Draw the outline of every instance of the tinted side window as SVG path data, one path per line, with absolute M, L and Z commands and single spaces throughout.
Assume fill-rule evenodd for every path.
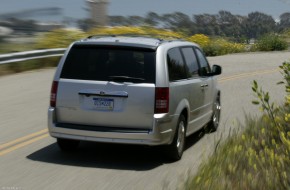
M 196 56 L 192 47 L 185 47 L 181 49 L 185 59 L 186 65 L 189 71 L 189 76 L 187 77 L 197 76 L 198 74 L 198 64 Z
M 167 54 L 167 59 L 169 76 L 169 80 L 172 81 L 184 79 L 188 78 L 187 77 L 187 69 L 185 65 L 179 48 L 172 48 L 174 49 L 170 49 Z
M 204 55 L 200 50 L 196 48 L 196 51 L 200 66 L 201 67 L 200 72 L 201 75 L 206 74 L 211 72 L 210 67 L 207 60 Z

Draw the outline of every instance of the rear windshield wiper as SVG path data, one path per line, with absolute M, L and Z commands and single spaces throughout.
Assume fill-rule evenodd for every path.
M 140 78 L 127 76 L 110 76 L 108 77 L 114 81 L 129 81 L 127 80 L 132 81 L 145 81 L 145 79 L 144 78 Z

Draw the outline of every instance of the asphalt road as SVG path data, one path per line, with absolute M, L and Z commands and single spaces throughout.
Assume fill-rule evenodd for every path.
M 188 138 L 186 151 L 181 161 L 172 163 L 164 159 L 161 149 L 138 146 L 119 145 L 90 143 L 82 143 L 77 151 L 70 153 L 62 153 L 58 148 L 54 139 L 48 136 L 46 128 L 46 116 L 49 99 L 50 86 L 55 69 L 47 69 L 0 77 L 0 168 L 0 190 L 21 189 L 25 190 L 36 189 L 110 189 L 175 189 L 185 180 L 187 176 L 195 174 L 202 161 L 212 153 L 216 143 L 221 138 L 225 138 L 234 131 L 240 130 L 238 122 L 244 123 L 244 114 L 260 115 L 258 108 L 250 103 L 254 97 L 251 88 L 251 82 L 255 79 L 261 84 L 266 91 L 270 91 L 272 100 L 280 104 L 284 98 L 283 87 L 275 84 L 282 79 L 277 68 L 283 61 L 290 59 L 290 52 L 275 52 L 268 53 L 236 54 L 209 58 L 210 64 L 220 64 L 223 68 L 223 73 L 219 78 L 219 84 L 222 91 L 222 119 L 220 127 L 216 133 L 205 134 L 201 131 Z

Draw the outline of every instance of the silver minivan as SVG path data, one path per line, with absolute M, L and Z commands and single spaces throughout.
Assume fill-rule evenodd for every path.
M 220 115 L 220 91 L 217 87 L 217 81 L 215 75 L 221 74 L 221 67 L 216 65 L 211 68 L 200 47 L 196 44 L 180 40 L 163 40 L 149 37 L 107 36 L 105 37 L 91 37 L 73 43 L 68 49 L 58 65 L 51 88 L 50 105 L 48 111 L 48 128 L 51 136 L 57 138 L 57 143 L 62 150 L 71 150 L 77 147 L 81 141 L 90 141 L 110 143 L 138 144 L 143 145 L 166 145 L 168 156 L 174 160 L 179 160 L 182 156 L 184 148 L 186 137 L 206 126 L 215 131 L 218 127 Z

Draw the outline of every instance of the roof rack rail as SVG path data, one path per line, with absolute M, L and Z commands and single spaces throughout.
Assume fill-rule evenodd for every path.
M 173 36 L 158 34 L 155 35 L 151 34 L 136 34 L 127 33 L 123 34 L 116 34 L 100 35 L 92 35 L 87 37 L 87 39 L 99 38 L 106 37 L 139 37 L 155 39 L 161 41 L 170 41 L 177 40 L 184 41 L 184 39 Z
M 98 38 L 107 37 L 116 37 L 116 35 L 112 35 L 114 34 L 110 35 L 92 35 L 87 37 L 87 39 L 97 38 L 98 36 Z

